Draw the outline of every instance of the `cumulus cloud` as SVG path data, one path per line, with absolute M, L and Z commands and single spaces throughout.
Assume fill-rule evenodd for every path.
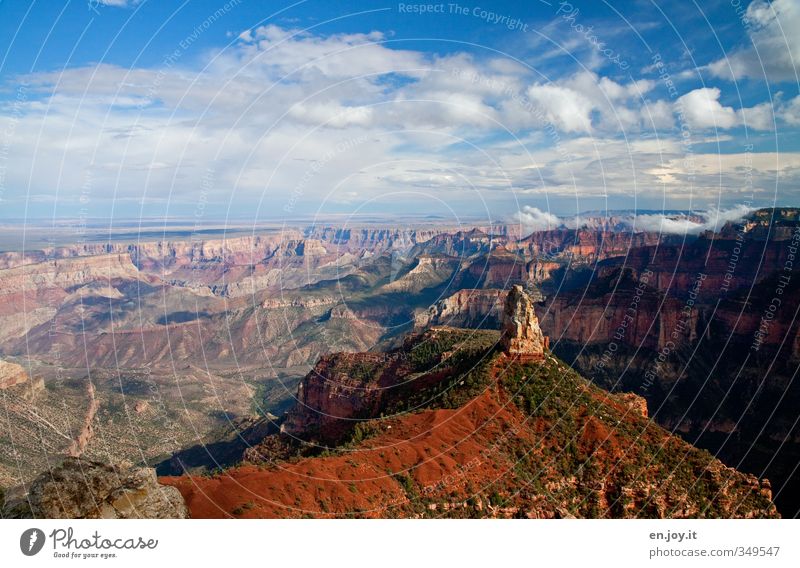
M 675 105 L 675 109 L 678 114 L 682 114 L 690 128 L 699 130 L 708 129 L 728 129 L 743 125 L 750 129 L 759 130 L 772 130 L 774 123 L 772 103 L 767 102 L 748 108 L 735 109 L 729 106 L 724 106 L 718 101 L 722 93 L 718 87 L 696 89 L 680 97 Z
M 562 225 L 562 221 L 557 216 L 534 207 L 525 205 L 521 210 L 514 214 L 513 221 L 520 224 L 523 230 L 523 234 L 554 229 Z
M 724 107 L 719 102 L 721 93 L 719 88 L 701 88 L 692 91 L 680 97 L 676 103 L 677 112 L 682 112 L 688 124 L 691 128 L 703 129 L 708 128 L 730 128 L 738 124 L 738 118 L 734 109 L 730 107 Z
M 526 94 L 537 108 L 542 110 L 546 120 L 554 125 L 560 130 L 567 133 L 587 133 L 593 131 L 616 132 L 620 130 L 638 130 L 655 122 L 660 126 L 671 123 L 671 116 L 664 120 L 660 104 L 654 104 L 656 115 L 650 110 L 644 96 L 655 87 L 655 82 L 648 80 L 638 80 L 627 83 L 620 83 L 591 71 L 581 71 L 552 83 L 530 86 Z
M 709 65 L 710 72 L 719 78 L 738 80 L 745 77 L 754 78 L 765 78 L 769 81 L 797 81 L 797 63 L 800 59 L 800 2 L 796 0 L 774 0 L 770 2 L 763 0 L 755 0 L 748 6 L 741 23 L 747 26 L 750 41 L 747 46 L 731 53 L 728 57 L 717 60 Z
M 539 107 L 543 109 L 546 120 L 554 124 L 560 129 L 566 132 L 588 132 L 591 128 L 591 114 L 593 107 L 589 99 L 577 91 L 556 85 L 546 84 L 533 86 L 528 89 L 528 97 Z
M 772 103 L 766 102 L 750 108 L 743 108 L 737 111 L 740 123 L 750 129 L 761 130 L 772 130 L 774 127 L 774 120 L 775 120 Z

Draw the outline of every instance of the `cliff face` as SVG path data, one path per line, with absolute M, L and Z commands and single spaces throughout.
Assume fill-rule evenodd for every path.
M 698 274 L 704 274 L 706 278 L 703 285 L 705 295 L 728 293 L 741 288 L 748 288 L 783 267 L 791 252 L 786 240 L 760 241 L 748 238 L 740 241 L 730 238 L 720 238 L 713 234 L 679 245 L 657 245 L 634 248 L 624 257 L 608 259 L 598 266 L 598 276 L 602 278 L 625 267 L 640 273 L 648 270 L 654 273 L 649 283 L 651 287 L 678 297 L 684 297 L 693 286 Z
M 690 302 L 676 298 L 664 297 L 650 285 L 655 280 L 654 274 L 646 270 L 638 275 L 634 270 L 617 270 L 599 278 L 584 289 L 564 292 L 550 298 L 542 308 L 542 327 L 551 337 L 558 337 L 560 342 L 571 342 L 583 345 L 608 344 L 612 341 L 616 344 L 658 350 L 669 344 L 680 345 L 693 340 L 703 331 L 699 329 L 701 318 L 699 305 L 694 299 Z M 702 291 L 703 281 L 695 278 L 688 290 Z
M 350 265 L 365 257 L 394 250 L 406 251 L 440 233 L 445 229 L 432 229 L 428 231 L 351 230 L 318 229 L 303 231 L 289 229 L 257 236 L 237 236 L 225 239 L 158 241 L 135 243 L 93 243 L 67 246 L 24 253 L 12 252 L 0 253 L 0 275 L 16 289 L 24 286 L 29 290 L 40 288 L 44 285 L 63 288 L 98 278 L 130 278 L 137 269 L 144 275 L 163 280 L 174 286 L 204 288 L 217 295 L 239 297 L 271 287 L 294 287 L 295 282 L 304 283 L 291 274 L 293 268 L 305 269 L 306 284 L 312 275 L 306 272 L 335 262 L 337 270 L 330 273 L 343 276 L 350 272 Z
M 395 384 L 394 378 L 401 363 L 400 357 L 387 361 L 384 354 L 362 353 L 358 354 L 341 353 L 323 357 L 299 385 L 297 393 L 298 405 L 288 414 L 281 431 L 289 435 L 306 436 L 317 436 L 326 441 L 336 441 L 346 433 L 355 420 L 361 417 L 378 414 L 387 393 Z
M 26 290 L 38 290 L 52 288 L 72 288 L 97 280 L 110 280 L 118 278 L 138 278 L 138 271 L 131 261 L 129 256 L 122 254 L 108 254 L 108 255 L 52 260 L 40 263 L 27 265 L 0 271 L 4 285 L 0 292 L 5 296 L 20 293 Z
M 428 240 L 416 245 L 410 252 L 414 256 L 422 254 L 439 254 L 461 259 L 488 252 L 508 241 L 506 237 L 491 234 L 479 229 L 475 229 L 468 231 L 461 231 L 447 232 L 433 236 Z
M 490 253 L 471 259 L 461 277 L 458 285 L 479 288 L 507 288 L 512 285 L 527 281 L 527 261 L 522 257 L 499 247 Z
M 582 228 L 580 229 L 561 229 L 535 232 L 520 241 L 517 246 L 526 254 L 531 257 L 562 257 L 571 258 L 577 261 L 589 263 L 617 256 L 624 256 L 632 248 L 658 244 L 671 239 L 657 233 L 616 231 L 603 228 Z
M 288 460 L 273 451 L 260 466 L 240 466 L 213 477 L 162 477 L 162 481 L 181 490 L 193 517 L 506 517 L 551 518 L 565 517 L 628 518 L 777 517 L 768 482 L 738 472 L 649 422 L 643 414 L 643 400 L 633 395 L 615 396 L 593 386 L 546 352 L 539 360 L 514 361 L 497 353 L 494 343 L 481 347 L 469 342 L 470 330 L 433 329 L 438 344 L 425 334 L 411 339 L 404 349 L 384 354 L 363 354 L 325 359 L 318 372 L 306 378 L 298 407 L 290 418 L 294 435 L 316 440 L 330 425 L 327 418 L 312 418 L 330 411 L 358 417 L 357 426 L 344 447 L 333 446 L 324 456 Z M 392 403 L 376 394 L 381 386 L 393 389 L 386 382 L 389 368 L 395 385 L 414 385 Z M 317 404 L 311 420 L 297 420 L 310 409 L 305 403 Z M 460 360 L 445 372 L 436 372 L 444 360 Z M 276 447 L 275 437 L 263 445 Z M 406 353 L 409 363 L 397 363 Z M 417 363 L 427 370 L 420 376 Z M 345 384 L 359 390 L 342 390 Z
M 404 229 L 364 228 L 344 228 L 327 226 L 323 227 L 315 226 L 306 229 L 305 234 L 306 238 L 312 238 L 330 243 L 340 249 L 352 252 L 366 250 L 374 252 L 383 251 L 392 249 L 407 250 L 416 245 L 424 243 L 445 232 L 450 232 L 451 229 L 444 227 L 433 227 L 426 229 L 418 229 L 414 228 Z
M 466 328 L 479 328 L 498 329 L 500 325 L 502 310 L 507 294 L 507 290 L 497 289 L 462 289 L 450 296 L 439 301 L 428 309 L 416 315 L 415 320 L 415 329 L 422 329 L 432 326 L 446 326 Z
M 197 240 L 197 239 L 150 241 L 135 243 L 116 242 L 110 243 L 86 243 L 28 252 L 23 254 L 16 252 L 0 253 L 0 268 L 13 268 L 23 265 L 85 257 L 94 257 L 108 255 L 126 255 L 141 269 L 145 270 L 159 267 L 188 266 L 216 260 L 227 259 L 233 264 L 250 264 L 256 260 L 270 257 L 280 252 L 289 257 L 303 239 L 302 232 L 295 230 L 286 230 L 270 234 L 254 236 L 243 236 L 220 239 Z
M 146 277 L 140 274 L 127 255 L 117 254 L 99 256 L 59 259 L 0 270 L 0 282 L 4 283 L 0 289 L 0 342 L 22 336 L 36 326 L 47 321 L 55 315 L 62 302 L 69 299 L 72 292 L 99 284 L 105 284 L 108 290 L 112 290 L 109 284 L 121 281 L 147 281 Z M 96 287 L 91 294 L 100 295 L 109 293 Z

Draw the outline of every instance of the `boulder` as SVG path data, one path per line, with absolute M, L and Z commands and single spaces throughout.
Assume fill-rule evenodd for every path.
M 4 518 L 52 518 L 67 519 L 96 518 L 125 519 L 130 518 L 151 519 L 188 518 L 188 511 L 185 501 L 177 489 L 159 484 L 154 470 L 147 468 L 122 469 L 83 458 L 68 457 L 59 466 L 41 474 L 30 484 L 27 495 L 19 488 L 7 491 L 2 513 Z
M 24 368 L 18 364 L 12 363 L 6 361 L 0 360 L 0 389 L 5 389 L 28 381 L 28 375 Z

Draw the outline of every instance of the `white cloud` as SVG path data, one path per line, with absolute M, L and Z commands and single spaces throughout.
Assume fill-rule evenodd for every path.
M 698 234 L 704 231 L 717 231 L 723 227 L 726 222 L 739 220 L 755 209 L 740 204 L 728 209 L 719 209 L 713 208 L 706 211 L 695 212 L 692 216 L 656 214 L 637 215 L 629 220 L 630 226 L 636 230 L 669 234 Z M 700 217 L 703 221 L 697 221 Z
M 372 119 L 372 108 L 364 106 L 349 107 L 329 102 L 318 104 L 310 104 L 298 103 L 290 108 L 289 115 L 304 123 L 312 125 L 329 126 L 335 128 L 344 128 L 352 126 L 368 126 Z
M 352 78 L 377 74 L 396 73 L 414 76 L 427 67 L 426 57 L 421 53 L 410 50 L 390 49 L 381 43 L 386 38 L 379 32 L 344 34 L 335 34 L 328 36 L 317 36 L 300 30 L 284 28 L 272 24 L 253 29 L 250 35 L 239 36 L 249 47 L 238 52 L 239 58 L 237 68 L 244 64 L 255 70 L 268 70 L 274 73 L 290 74 L 294 81 L 296 76 L 311 80 L 315 75 L 321 74 L 328 78 Z
M 533 86 L 528 89 L 528 96 L 537 106 L 541 107 L 547 120 L 566 132 L 589 132 L 591 128 L 591 114 L 593 107 L 591 101 L 580 93 L 568 88 L 555 85 L 546 84 Z
M 746 126 L 750 129 L 761 130 L 772 130 L 774 126 L 773 105 L 767 102 L 755 106 L 750 108 L 744 108 L 737 111 L 738 118 L 740 123 Z
M 661 100 L 655 101 L 646 101 L 641 110 L 643 126 L 646 131 L 657 132 L 663 129 L 665 130 L 673 128 L 674 120 L 672 105 L 665 101 Z
M 562 221 L 557 216 L 534 207 L 525 205 L 521 210 L 514 214 L 513 221 L 520 224 L 523 230 L 522 234 L 528 234 L 533 232 L 549 230 L 557 228 L 562 225 Z
M 748 7 L 745 15 L 750 42 L 747 46 L 733 52 L 728 57 L 717 60 L 709 65 L 710 72 L 719 78 L 739 80 L 744 77 L 755 78 L 765 78 L 772 82 L 784 81 L 797 82 L 797 63 L 800 59 L 800 2 L 796 0 L 774 0 L 770 2 L 763 0 L 755 0 Z M 743 25 L 740 21 L 735 25 Z
M 549 83 L 536 83 L 533 73 L 506 59 L 479 59 L 465 52 L 439 56 L 412 50 L 387 47 L 380 33 L 317 35 L 272 25 L 245 32 L 228 49 L 204 55 L 202 71 L 188 64 L 189 55 L 163 68 L 125 68 L 103 64 L 19 77 L 30 84 L 25 100 L 0 107 L 0 134 L 12 131 L 3 177 L 4 201 L 23 205 L 28 194 L 57 195 L 60 201 L 76 203 L 88 179 L 92 204 L 117 200 L 192 204 L 209 167 L 214 171 L 209 201 L 253 203 L 264 197 L 270 212 L 279 211 L 293 190 L 299 191 L 298 201 L 314 212 L 323 200 L 341 203 L 372 199 L 409 189 L 436 193 L 449 203 L 513 200 L 513 193 L 605 197 L 707 199 L 714 202 L 722 186 L 740 188 L 742 156 L 697 155 L 695 173 L 686 170 L 670 102 L 649 99 L 655 83 L 646 80 L 619 82 L 588 71 L 567 75 Z M 772 112 L 767 103 L 739 111 L 719 104 L 719 90 L 701 93 L 697 120 L 707 119 L 709 107 L 725 124 L 740 124 L 746 118 L 749 127 L 767 128 Z M 800 176 L 793 155 L 754 154 L 753 181 L 758 189 L 773 186 L 779 177 L 788 189 Z M 800 101 L 779 104 L 778 119 L 791 124 L 800 123 Z M 548 222 L 548 218 L 527 210 L 530 223 Z M 737 191 L 730 191 L 722 200 L 734 200 Z M 638 134 L 626 141 L 619 132 Z
M 698 211 L 691 214 L 645 214 L 631 215 L 617 219 L 618 224 L 635 231 L 654 232 L 664 234 L 678 234 L 695 235 L 707 230 L 717 231 L 723 227 L 727 222 L 740 220 L 755 209 L 740 204 L 727 209 L 718 209 L 714 208 L 704 211 Z M 513 219 L 521 225 L 526 234 L 532 232 L 549 230 L 563 226 L 574 228 L 581 224 L 579 217 L 561 218 L 530 206 L 525 206 L 522 211 L 514 215 Z
M 702 130 L 707 129 L 728 129 L 744 125 L 750 129 L 759 130 L 769 130 L 773 129 L 774 124 L 772 103 L 767 102 L 748 108 L 735 109 L 731 107 L 722 105 L 719 101 L 721 94 L 719 87 L 696 89 L 680 97 L 675 105 L 675 111 L 678 115 L 682 114 L 688 126 L 692 129 Z
M 711 128 L 721 128 L 726 129 L 738 125 L 738 118 L 734 109 L 730 107 L 724 107 L 719 103 L 720 89 L 716 88 L 701 88 L 692 91 L 680 97 L 676 104 L 676 109 L 679 113 L 682 111 L 688 125 L 692 128 L 700 129 Z
M 792 126 L 800 126 L 800 96 L 797 96 L 786 104 L 780 106 L 777 114 L 784 122 Z

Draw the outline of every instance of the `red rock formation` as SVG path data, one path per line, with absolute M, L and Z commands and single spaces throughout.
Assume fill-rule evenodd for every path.
M 469 283 L 470 287 L 495 288 L 507 288 L 511 285 L 527 281 L 527 263 L 523 257 L 499 248 L 494 251 L 485 255 L 472 259 L 466 271 L 462 276 L 463 280 Z
M 543 256 L 550 257 L 566 257 L 582 262 L 592 262 L 616 256 L 624 256 L 632 248 L 658 244 L 666 240 L 664 236 L 657 233 L 633 232 L 620 232 L 602 229 L 580 228 L 582 229 L 559 229 L 535 232 L 523 239 L 518 244 L 519 248 L 527 255 L 534 258 Z
M 626 257 L 606 260 L 598 268 L 598 277 L 606 277 L 624 266 L 641 273 L 648 269 L 654 274 L 649 283 L 650 287 L 682 297 L 691 289 L 699 273 L 706 275 L 703 290 L 703 294 L 714 296 L 722 292 L 731 292 L 743 287 L 748 287 L 762 280 L 783 266 L 790 253 L 789 247 L 785 241 L 773 240 L 768 241 L 720 239 L 711 233 L 710 238 L 701 238 L 676 245 L 662 244 L 631 249 Z
M 408 337 L 401 348 L 384 353 L 336 353 L 322 357 L 311 372 L 306 375 L 299 385 L 296 397 L 297 403 L 289 412 L 281 429 L 283 433 L 305 439 L 314 438 L 327 443 L 338 441 L 365 417 L 377 416 L 387 408 L 428 387 L 439 383 L 456 371 L 451 365 L 453 353 L 470 345 L 480 345 L 484 350 L 496 343 L 499 334 L 493 330 L 455 330 L 451 328 L 432 328 L 421 334 Z M 412 382 L 403 380 L 413 372 L 417 372 Z
M 161 482 L 179 489 L 194 517 L 441 517 L 508 517 L 548 518 L 572 516 L 689 518 L 705 516 L 760 518 L 777 516 L 767 481 L 740 473 L 664 431 L 644 417 L 640 401 L 603 392 L 571 372 L 548 354 L 544 359 L 519 365 L 504 357 L 494 357 L 484 372 L 480 393 L 455 409 L 428 408 L 369 422 L 369 437 L 328 456 L 288 460 L 277 456 L 275 464 L 240 466 L 213 477 L 191 476 L 161 478 Z M 703 492 L 694 490 L 698 478 L 709 488 Z M 563 451 L 566 443 L 574 444 L 575 457 Z M 536 472 L 538 485 L 530 483 L 531 471 Z
M 298 403 L 288 415 L 281 429 L 286 434 L 302 436 L 319 433 L 320 437 L 326 440 L 337 439 L 355 423 L 350 422 L 357 417 L 376 413 L 385 395 L 385 390 L 394 384 L 393 373 L 373 373 L 382 368 L 386 355 L 381 353 L 340 353 L 323 357 L 298 386 L 297 399 Z

